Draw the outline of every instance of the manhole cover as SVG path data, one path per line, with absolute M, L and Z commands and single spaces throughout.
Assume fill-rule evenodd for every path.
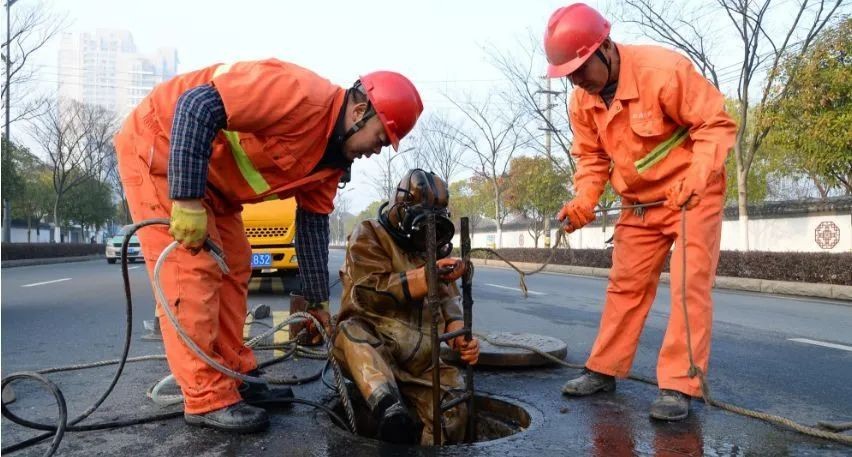
M 480 338 L 480 357 L 477 365 L 499 367 L 526 367 L 547 365 L 554 362 L 534 352 L 525 349 L 510 347 L 505 347 L 490 343 Z M 527 333 L 503 332 L 493 332 L 485 335 L 489 340 L 499 343 L 519 344 L 536 348 L 563 361 L 567 354 L 567 345 L 559 339 L 542 335 Z M 458 353 L 442 345 L 441 356 L 445 362 L 455 364 L 459 363 Z

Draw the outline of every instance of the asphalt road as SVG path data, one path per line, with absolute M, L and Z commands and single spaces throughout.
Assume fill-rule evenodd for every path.
M 690 421 L 660 426 L 647 420 L 647 410 L 655 394 L 654 388 L 630 381 L 621 382 L 616 393 L 574 401 L 560 397 L 557 388 L 577 371 L 553 367 L 535 370 L 478 372 L 476 385 L 486 391 L 520 401 L 536 413 L 536 425 L 527 432 L 488 447 L 402 450 L 348 437 L 338 430 L 325 430 L 328 423 L 310 408 L 300 406 L 273 419 L 273 431 L 263 435 L 235 437 L 186 427 L 179 419 L 109 431 L 68 434 L 58 455 L 338 455 L 500 455 L 850 455 L 849 449 L 695 404 Z M 789 417 L 808 424 L 821 420 L 852 421 L 852 309 L 847 303 L 717 290 L 709 381 L 715 398 Z M 2 269 L 2 361 L 4 377 L 13 372 L 116 358 L 121 348 L 124 322 L 124 297 L 119 266 L 100 261 Z M 528 332 L 561 338 L 569 345 L 568 361 L 579 363 L 585 360 L 597 330 L 605 284 L 601 279 L 541 273 L 526 280 L 531 294 L 525 300 L 517 289 L 517 277 L 509 270 L 480 266 L 475 273 L 475 330 Z M 86 422 L 100 422 L 161 412 L 144 397 L 144 390 L 168 372 L 164 361 L 129 364 L 112 397 Z M 49 375 L 64 391 L 72 414 L 83 410 L 106 388 L 115 367 Z M 661 287 L 641 338 L 633 373 L 654 377 L 657 354 L 669 314 L 668 288 Z M 130 271 L 134 300 L 132 356 L 163 353 L 161 343 L 141 342 L 142 320 L 153 317 L 153 301 L 144 267 L 135 263 Z M 11 406 L 28 417 L 48 421 L 55 416 L 52 398 L 32 384 L 24 382 L 14 388 L 19 400 Z M 281 285 L 273 278 L 253 279 L 249 304 L 265 303 L 280 311 L 288 308 Z M 35 434 L 2 419 L 3 447 Z M 320 383 L 295 388 L 298 396 L 320 400 L 331 398 Z M 317 362 L 302 360 L 281 369 L 299 376 L 317 370 Z M 342 251 L 332 250 L 329 265 L 333 279 L 342 261 Z M 42 455 L 45 444 L 17 453 L 21 455 Z M 336 308 L 340 287 L 332 289 L 332 306 Z

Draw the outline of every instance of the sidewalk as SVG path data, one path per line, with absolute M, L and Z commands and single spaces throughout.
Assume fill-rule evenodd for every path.
M 794 282 L 732 277 L 717 276 L 714 287 L 720 289 L 738 290 L 774 294 L 792 295 L 832 299 L 846 301 L 845 305 L 852 306 L 852 286 L 817 283 Z M 605 278 L 609 276 L 609 268 L 601 268 L 552 264 L 544 268 L 545 272 Z M 498 259 L 489 260 L 472 258 L 473 264 L 499 268 L 511 269 L 504 262 Z M 513 262 L 520 270 L 529 271 L 539 268 L 542 264 L 522 262 Z M 662 273 L 660 282 L 669 283 L 669 273 Z
M 103 259 L 106 257 L 102 254 L 94 254 L 94 255 L 70 257 L 39 258 L 33 259 L 3 260 L 0 264 L 0 268 L 10 268 L 26 266 L 40 265 L 77 262 Z

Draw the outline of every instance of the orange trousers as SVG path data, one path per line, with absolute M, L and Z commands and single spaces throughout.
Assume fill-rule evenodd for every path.
M 228 206 L 208 197 L 203 200 L 207 210 L 209 237 L 223 248 L 230 272 L 225 275 L 209 254 L 203 251 L 195 255 L 180 247 L 172 251 L 161 270 L 160 281 L 169 306 L 185 331 L 205 353 L 220 363 L 236 371 L 245 373 L 257 367 L 253 352 L 242 342 L 246 316 L 248 283 L 251 273 L 250 263 L 251 249 L 245 235 L 239 207 Z M 119 169 L 133 223 L 152 218 L 169 218 L 171 208 L 165 164 L 148 162 L 157 158 L 153 148 L 168 148 L 168 141 L 163 137 L 151 138 L 128 131 L 127 125 L 115 138 Z M 216 371 L 187 347 L 161 309 L 162 303 L 157 303 L 157 315 L 160 321 L 167 361 L 184 395 L 185 413 L 200 414 L 229 406 L 242 400 L 237 388 L 240 382 Z M 166 225 L 144 227 L 137 232 L 148 271 L 149 277 L 153 278 L 154 266 L 161 253 L 173 240 Z
M 629 374 L 644 324 L 655 298 L 661 272 L 667 255 L 675 243 L 670 262 L 671 284 L 671 305 L 669 321 L 657 362 L 657 376 L 659 388 L 675 390 L 695 397 L 702 396 L 698 378 L 689 378 L 685 322 L 682 306 L 682 277 L 686 275 L 686 301 L 695 363 L 706 373 L 710 351 L 712 320 L 712 291 L 719 255 L 725 184 L 724 179 L 720 178 L 709 185 L 700 203 L 686 214 L 686 272 L 683 268 L 681 238 L 681 212 L 662 207 L 648 208 L 643 216 L 629 210 L 622 213 L 615 227 L 613 261 L 599 331 L 585 367 L 597 372 L 624 378 Z

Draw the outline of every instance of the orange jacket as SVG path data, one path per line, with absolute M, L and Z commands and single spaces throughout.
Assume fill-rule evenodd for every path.
M 573 91 L 569 107 L 569 115 L 574 134 L 572 153 L 578 164 L 574 179 L 575 191 L 593 201 L 598 201 L 608 179 L 619 194 L 633 201 L 649 202 L 665 199 L 665 190 L 681 178 L 698 179 L 706 183 L 724 174 L 724 161 L 735 140 L 736 124 L 726 112 L 724 96 L 705 78 L 696 71 L 688 59 L 672 51 L 656 46 L 618 45 L 620 64 L 617 92 L 608 110 L 600 96 L 590 94 L 579 88 Z
M 227 116 L 227 129 L 219 132 L 213 143 L 208 175 L 208 185 L 216 195 L 233 204 L 252 203 L 275 197 L 282 198 L 296 197 L 299 206 L 311 212 L 327 214 L 333 210 L 333 201 L 342 169 L 327 169 L 310 174 L 322 157 L 344 99 L 345 91 L 327 80 L 299 66 L 274 59 L 259 61 L 239 62 L 232 65 L 216 65 L 178 76 L 155 87 L 134 111 L 124 125 L 123 130 L 154 138 L 154 146 L 146 159 L 152 174 L 167 174 L 169 149 L 168 144 L 177 100 L 188 89 L 204 84 L 214 85 L 222 98 Z

